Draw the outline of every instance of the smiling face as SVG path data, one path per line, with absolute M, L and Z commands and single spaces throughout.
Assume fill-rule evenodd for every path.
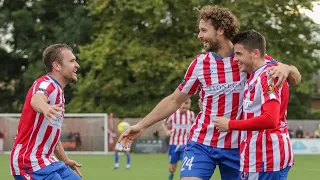
M 255 70 L 265 64 L 264 53 L 265 55 L 266 49 L 266 44 L 264 36 L 262 35 L 258 32 L 254 30 L 248 30 L 250 31 L 246 31 L 236 34 L 234 37 L 232 41 L 234 45 L 234 53 L 235 51 L 234 61 L 238 63 L 240 71 L 242 72 L 246 72 L 251 74 Z
M 235 56 L 234 57 L 234 61 L 238 63 L 239 69 L 242 72 L 246 72 L 250 73 L 254 70 L 253 67 L 253 62 L 252 53 L 251 53 L 246 49 L 245 48 L 242 44 L 235 44 L 234 47 Z
M 215 29 L 210 20 L 204 21 L 206 20 L 201 19 L 199 22 L 199 30 L 198 37 L 203 44 L 204 49 L 208 52 L 212 51 L 215 52 L 219 50 L 221 46 L 220 47 L 219 35 L 218 31 Z
M 59 56 L 60 56 L 61 60 L 59 61 L 55 61 L 53 62 L 53 66 L 55 69 L 63 79 L 67 82 L 76 82 L 77 80 L 77 73 L 76 75 L 77 70 L 80 66 L 76 60 L 76 58 L 70 49 L 62 49 Z

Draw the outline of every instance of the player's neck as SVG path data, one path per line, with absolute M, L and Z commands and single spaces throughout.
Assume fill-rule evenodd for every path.
M 265 60 L 262 58 L 259 59 L 254 60 L 252 61 L 257 62 L 252 65 L 252 68 L 251 72 L 247 72 L 251 74 L 253 73 L 266 64 Z
M 62 88 L 63 90 L 67 84 L 67 83 L 64 78 L 60 75 L 56 73 L 50 72 L 51 73 L 47 73 L 58 82 Z
M 213 52 L 217 55 L 223 58 L 229 57 L 230 55 L 233 51 L 233 45 L 231 41 L 230 40 L 226 40 L 222 42 L 221 41 L 221 46 L 219 50 L 217 52 Z

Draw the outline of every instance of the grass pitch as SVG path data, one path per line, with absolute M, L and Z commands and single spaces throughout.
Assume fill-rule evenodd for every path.
M 112 155 L 70 155 L 69 157 L 83 164 L 83 167 L 80 169 L 84 177 L 82 178 L 85 180 L 96 180 L 101 179 L 108 180 L 106 179 L 129 180 L 163 180 L 167 179 L 168 171 L 168 159 L 166 154 L 132 154 L 131 161 L 131 169 L 127 170 L 125 167 L 126 156 L 120 155 L 120 168 L 116 170 L 113 169 L 114 160 Z M 295 165 L 291 169 L 289 173 L 289 180 L 299 180 L 303 179 L 308 180 L 320 180 L 320 170 L 319 166 L 320 162 L 320 155 L 295 155 Z M 1 180 L 11 180 L 14 178 L 10 175 L 9 160 L 9 155 L 0 155 L 0 167 Z M 214 180 L 220 180 L 219 170 L 217 168 L 215 173 L 211 179 Z M 174 179 L 177 180 L 179 179 L 179 170 L 175 174 Z

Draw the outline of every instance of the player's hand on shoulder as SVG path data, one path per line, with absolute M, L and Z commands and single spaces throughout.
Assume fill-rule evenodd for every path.
M 46 106 L 48 107 L 44 109 L 43 112 L 45 118 L 52 123 L 54 122 L 54 120 L 61 116 L 64 111 L 62 104 L 62 103 L 53 105 Z
M 123 132 L 119 138 L 118 142 L 121 143 L 124 148 L 129 148 L 134 140 L 135 140 L 140 137 L 144 130 L 139 124 L 135 124 L 137 125 L 130 126 L 124 133 Z
M 214 125 L 220 132 L 224 132 L 229 130 L 228 125 L 230 120 L 224 117 L 216 117 L 216 119 L 214 121 Z
M 276 82 L 275 87 L 281 87 L 285 81 L 288 77 L 290 72 L 290 67 L 287 65 L 279 62 L 277 66 L 273 66 L 268 68 L 268 73 L 267 73 L 269 81 L 273 82 L 276 78 L 277 80 L 277 84 Z

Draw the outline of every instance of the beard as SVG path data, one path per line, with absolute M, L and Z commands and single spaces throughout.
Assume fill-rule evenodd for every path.
M 208 40 L 209 46 L 206 46 L 204 47 L 207 52 L 217 52 L 221 47 L 220 42 L 218 40 L 212 41 L 214 40 L 210 40 L 209 42 Z
M 70 82 L 77 82 L 78 78 L 77 80 L 77 75 L 76 77 L 72 76 L 70 80 Z
M 77 77 L 73 76 L 75 75 L 71 75 L 69 76 L 64 76 L 65 81 L 69 83 L 76 82 L 77 82 Z

